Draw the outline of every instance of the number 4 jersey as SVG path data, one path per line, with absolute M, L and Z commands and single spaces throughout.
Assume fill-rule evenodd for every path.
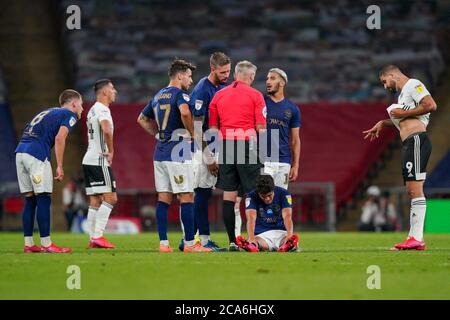
M 111 129 L 113 129 L 113 122 L 110 110 L 108 107 L 97 101 L 91 108 L 88 113 L 86 122 L 87 126 L 88 142 L 88 147 L 83 159 L 82 164 L 85 165 L 106 166 L 110 166 L 102 154 L 108 152 L 108 150 L 101 125 L 101 121 L 106 120 L 110 123 Z
M 77 115 L 73 112 L 64 108 L 56 107 L 54 108 L 50 108 L 41 112 L 32 119 L 25 127 L 23 134 L 15 151 L 17 153 L 26 153 L 43 162 L 51 159 L 51 150 L 53 147 L 55 142 L 55 138 L 58 133 L 61 126 L 66 126 L 71 131 L 77 121 Z

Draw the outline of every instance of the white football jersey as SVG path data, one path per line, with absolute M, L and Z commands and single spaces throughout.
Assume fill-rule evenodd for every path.
M 402 89 L 398 98 L 398 104 L 403 105 L 403 110 L 410 110 L 418 107 L 422 99 L 426 96 L 430 94 L 422 82 L 416 79 L 409 79 L 405 84 Z M 429 113 L 415 117 L 422 122 L 427 126 L 429 122 L 430 117 Z
M 113 131 L 113 122 L 110 110 L 108 107 L 97 101 L 91 108 L 88 113 L 86 122 L 87 126 L 88 143 L 88 147 L 86 152 L 84 156 L 82 164 L 87 165 L 105 165 L 109 166 L 108 162 L 105 157 L 100 154 L 108 151 L 108 150 L 103 133 L 100 122 L 104 120 L 108 120 Z

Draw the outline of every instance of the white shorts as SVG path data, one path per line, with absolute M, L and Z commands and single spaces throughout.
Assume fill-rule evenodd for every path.
M 289 175 L 291 167 L 291 165 L 287 163 L 273 162 L 265 162 L 264 165 L 264 173 L 270 175 L 274 178 L 274 182 L 276 186 L 281 187 L 285 189 L 288 189 L 289 179 Z
M 154 161 L 154 166 L 155 186 L 157 192 L 170 192 L 175 194 L 182 193 L 188 193 L 193 192 L 194 180 L 194 175 L 192 162 L 190 160 L 183 162 L 161 161 Z
M 287 231 L 283 230 L 270 230 L 256 235 L 256 237 L 259 237 L 265 241 L 268 245 L 269 249 L 269 251 L 277 251 L 279 248 L 282 240 L 286 237 L 287 233 Z
M 16 153 L 16 163 L 18 182 L 21 193 L 34 192 L 35 194 L 44 193 L 52 193 L 53 189 L 53 178 L 51 165 L 49 161 L 47 160 L 43 162 L 26 153 Z
M 197 150 L 194 154 L 193 160 L 194 178 L 194 188 L 214 188 L 217 181 L 217 177 L 216 177 L 210 173 L 205 162 L 204 162 L 202 158 L 202 154 L 203 154 L 201 150 Z M 218 154 L 217 156 L 216 158 L 218 158 Z

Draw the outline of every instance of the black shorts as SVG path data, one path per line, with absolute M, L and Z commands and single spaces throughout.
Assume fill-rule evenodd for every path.
M 85 178 L 86 188 L 86 194 L 89 195 L 109 193 L 116 191 L 116 184 L 111 167 L 107 166 L 83 165 L 83 169 Z
M 258 153 L 256 144 L 248 141 L 226 141 L 228 142 L 221 145 L 219 156 L 219 169 L 216 187 L 226 191 L 239 191 L 239 196 L 243 196 L 254 189 L 256 177 L 260 175 L 262 166 Z M 231 152 L 230 148 L 234 150 Z
M 404 181 L 421 181 L 426 179 L 426 167 L 431 153 L 432 147 L 431 142 L 426 132 L 413 134 L 404 140 L 402 146 L 402 173 Z

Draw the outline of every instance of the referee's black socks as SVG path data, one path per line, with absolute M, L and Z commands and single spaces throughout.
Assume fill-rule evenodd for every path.
M 224 200 L 223 203 L 223 217 L 224 223 L 226 228 L 230 244 L 231 242 L 235 243 L 236 242 L 235 235 L 235 214 L 234 209 L 235 203 L 232 201 Z

